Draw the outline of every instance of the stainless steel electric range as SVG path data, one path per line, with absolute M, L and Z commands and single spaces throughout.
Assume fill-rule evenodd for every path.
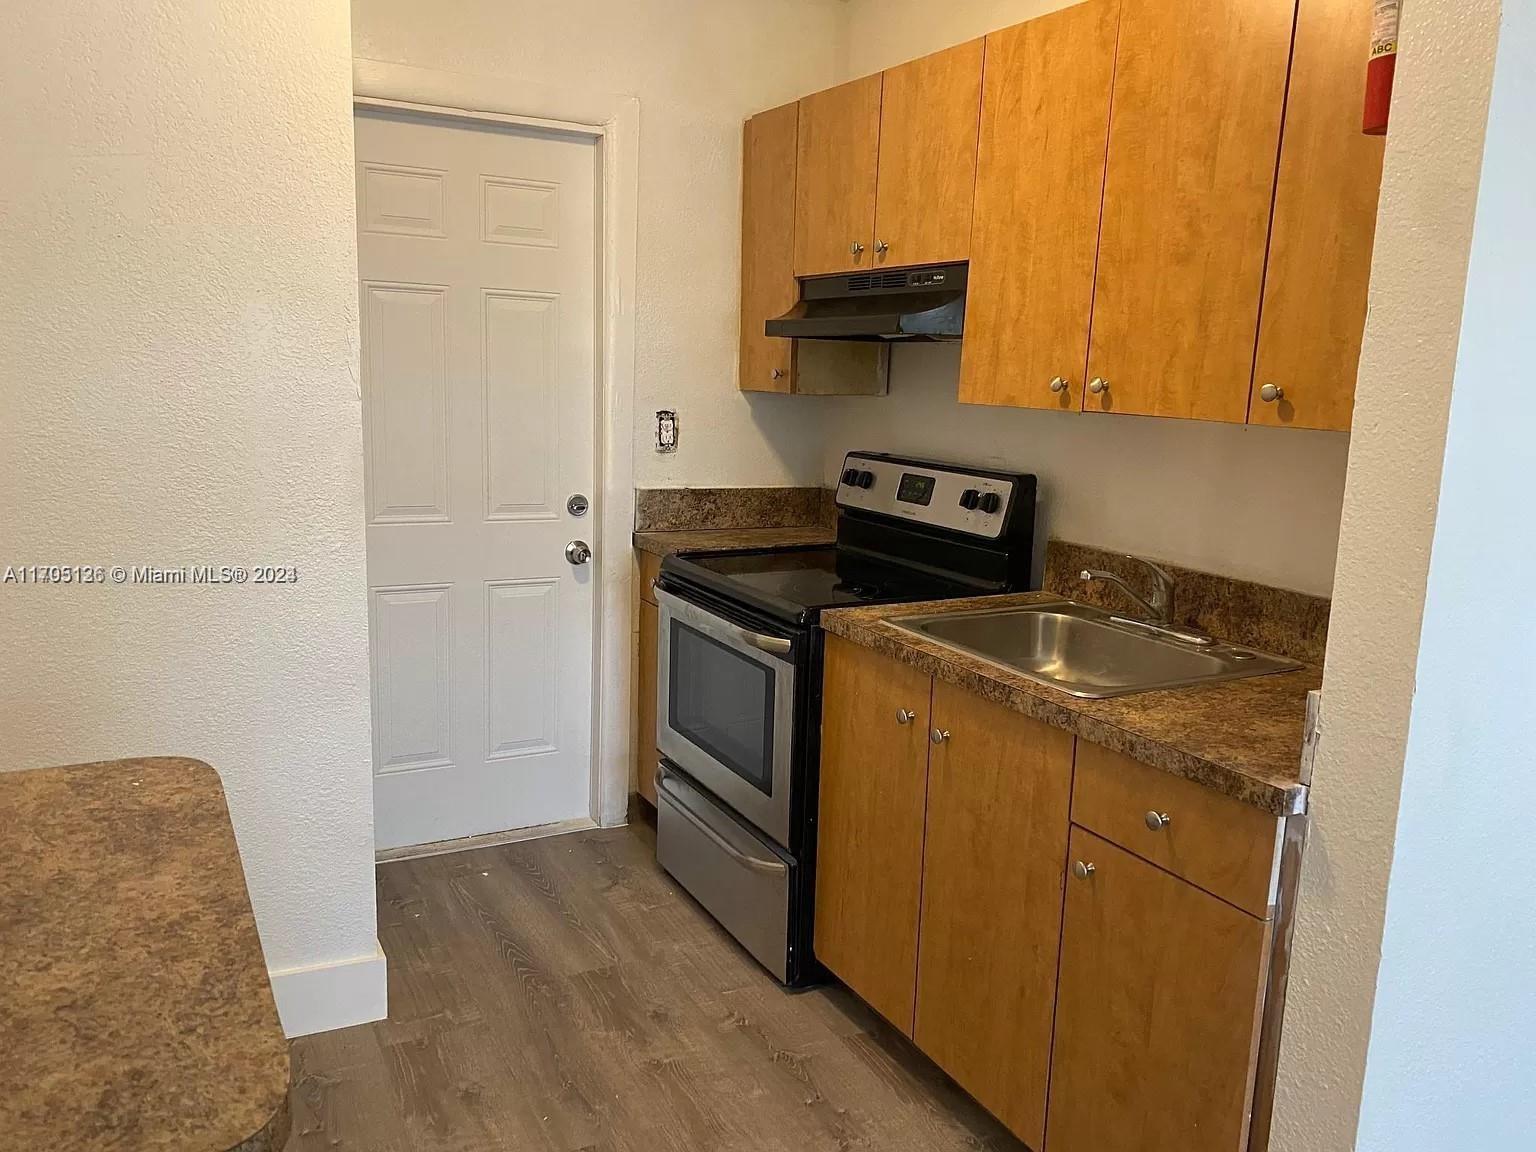
M 850 453 L 835 496 L 839 511 L 836 546 L 691 553 L 665 558 L 656 585 L 659 610 L 657 848 L 660 863 L 779 980 L 797 986 L 820 978 L 811 948 L 821 707 L 823 636 L 817 624 L 823 608 L 945 599 L 1029 589 L 1036 500 L 1035 477 L 869 453 Z

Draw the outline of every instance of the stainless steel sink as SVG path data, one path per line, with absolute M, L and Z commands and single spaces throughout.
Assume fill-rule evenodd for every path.
M 1095 699 L 1281 673 L 1303 667 L 1295 661 L 1220 642 L 1201 644 L 1174 637 L 1070 599 L 1019 606 L 888 618 L 892 626 L 1017 672 L 1028 678 L 1077 697 Z

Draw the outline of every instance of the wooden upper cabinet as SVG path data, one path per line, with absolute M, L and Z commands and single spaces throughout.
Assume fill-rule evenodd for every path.
M 1086 410 L 1244 422 L 1247 414 L 1296 0 L 1122 0 L 1088 372 L 1109 386 L 1086 397 Z
M 790 104 L 754 116 L 744 124 L 743 163 L 739 387 L 745 391 L 789 392 L 793 390 L 794 349 L 792 340 L 764 336 L 764 323 L 786 312 L 799 298 L 793 265 L 798 104 Z
M 1076 410 L 1081 402 L 1088 345 L 1120 0 L 1091 0 L 987 36 L 967 302 L 959 386 L 960 402 Z
M 1055 994 L 1074 744 L 1072 734 L 1028 718 L 941 681 L 934 682 L 932 725 L 950 734 L 930 755 L 915 1042 L 964 1088 L 1032 1148 L 1042 1147 Z
M 980 38 L 885 71 L 880 116 L 874 257 L 876 266 L 901 266 L 966 260 L 970 250 L 984 43 Z
M 912 1035 L 927 782 L 927 735 L 931 682 L 927 674 L 831 635 L 826 640 L 814 928 L 815 956 L 905 1035 Z
M 1370 39 L 1371 7 L 1348 0 L 1300 0 L 1257 356 L 1249 414 L 1250 423 L 1344 430 L 1350 427 L 1363 329 L 1383 162 L 1384 138 L 1360 132 L 1366 72 L 1361 65 L 1360 45 Z M 1280 393 L 1272 402 L 1262 399 L 1263 385 L 1274 384 Z
M 873 264 L 873 239 L 879 146 L 882 78 L 878 73 L 805 97 L 799 102 L 794 231 L 794 273 L 801 277 L 869 269 Z
M 1087 878 L 1068 874 L 1050 1084 L 1048 1152 L 1239 1152 L 1246 1147 L 1270 925 L 1080 829 L 1071 829 L 1071 861 L 1093 866 Z

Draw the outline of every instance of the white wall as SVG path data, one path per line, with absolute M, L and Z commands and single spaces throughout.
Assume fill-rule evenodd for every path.
M 819 483 L 822 451 L 813 405 L 798 397 L 746 396 L 735 389 L 739 277 L 741 124 L 747 115 L 831 84 L 838 78 L 842 0 L 570 0 L 557 4 L 506 3 L 502 0 L 353 0 L 354 53 L 360 58 L 544 84 L 570 93 L 635 95 L 640 103 L 640 194 L 636 311 L 635 465 L 639 487 Z M 654 411 L 674 407 L 682 422 L 679 452 L 664 456 L 653 451 Z
M 847 0 L 848 22 L 844 64 L 847 78 L 865 75 L 1029 19 L 1069 6 L 1077 0 L 949 0 L 937 4 L 930 0 Z
M 1191 567 L 1326 596 L 1331 590 L 1348 435 L 1152 418 L 960 405 L 955 401 L 959 348 L 926 344 L 893 350 L 890 396 L 824 400 L 827 453 L 823 472 L 827 484 L 835 481 L 846 450 L 867 449 L 917 453 L 1034 473 L 1040 478 L 1041 519 L 1036 532 L 1164 559 Z
M 1310 802 L 1312 828 L 1305 859 L 1283 1040 L 1273 1143 L 1274 1152 L 1336 1152 L 1354 1147 L 1395 835 L 1407 861 L 1427 858 L 1408 841 L 1434 816 L 1409 807 L 1399 836 L 1398 808 L 1448 410 L 1456 358 L 1499 12 L 1498 0 L 1416 0 L 1406 5 L 1344 508 L 1323 691 L 1324 719 Z M 1523 816 L 1516 793 L 1491 790 L 1508 781 L 1510 747 L 1493 733 L 1487 750 L 1472 731 L 1452 766 L 1431 749 L 1459 711 L 1462 725 L 1477 726 L 1468 693 L 1447 695 L 1456 676 L 1474 673 L 1467 659 L 1441 669 L 1451 616 L 1436 614 L 1427 623 L 1425 658 L 1437 665 L 1416 696 L 1431 720 L 1418 800 L 1454 799 L 1473 808 L 1446 811 L 1450 836 L 1480 821 Z M 1467 418 L 1479 422 L 1454 463 L 1465 470 L 1479 451 L 1502 484 L 1520 478 L 1515 490 L 1467 492 L 1475 473 L 1452 471 L 1443 517 L 1463 543 L 1469 533 L 1502 562 L 1519 561 L 1528 485 L 1519 468 L 1530 457 L 1523 405 L 1504 406 L 1510 438 L 1480 438 L 1486 413 L 1475 400 Z M 1474 1005 L 1467 998 L 1439 1008 L 1434 973 L 1444 955 L 1430 952 L 1409 976 L 1383 971 L 1384 990 L 1395 990 L 1394 1013 L 1420 1013 L 1423 1030 L 1410 1050 L 1391 1052 L 1421 1021 L 1400 1019 L 1372 1045 L 1372 1061 L 1419 1060 L 1428 1047 L 1439 1053 L 1424 1069 L 1465 1054 L 1435 1033 L 1446 1017 Z M 1466 1113 L 1436 1114 L 1437 1093 L 1453 1093 L 1470 1068 L 1437 1087 L 1419 1079 L 1411 1093 L 1388 1099 L 1408 1078 L 1383 1073 L 1377 1105 L 1393 1109 L 1406 1139 L 1359 1143 L 1361 1149 L 1500 1149 L 1526 1145 L 1477 1141 L 1470 1127 L 1430 1136 Z M 1524 623 L 1505 608 L 1525 605 L 1523 581 L 1484 572 L 1475 586 L 1458 555 L 1436 596 L 1468 593 L 1495 613 L 1470 636 L 1492 640 L 1500 671 L 1513 668 Z M 1519 220 L 1518 198 L 1530 209 L 1528 128 L 1522 174 L 1514 186 L 1508 158 L 1491 172 L 1489 231 L 1499 226 L 1508 210 L 1529 241 L 1529 221 Z M 1481 886 L 1500 883 L 1468 862 L 1441 880 L 1468 879 L 1446 897 L 1482 912 Z M 1440 911 L 1423 899 L 1397 931 L 1454 941 L 1456 921 L 1408 918 Z M 1474 378 L 1475 368 L 1463 367 L 1460 387 L 1515 397 L 1519 378 Z M 1513 300 L 1491 320 L 1516 320 L 1511 338 L 1529 340 L 1529 302 Z M 1501 694 L 1478 703 L 1502 703 L 1508 724 L 1522 725 L 1528 712 L 1529 693 L 1521 700 Z M 1494 348 L 1481 322 L 1477 368 Z M 1492 295 L 1485 284 L 1470 297 L 1473 313 Z M 1526 370 L 1525 356 L 1499 368 L 1506 373 Z M 1435 773 L 1450 770 L 1435 798 Z M 1499 847 L 1515 850 L 1519 829 Z M 1478 1066 L 1496 1084 L 1503 1072 Z M 1523 919 L 1523 898 L 1509 912 Z M 1484 232 L 1482 244 L 1505 243 Z
M 355 377 L 356 313 L 348 12 L 343 2 L 166 5 L 120 0 L 108 4 L 8 5 L 0 61 L 7 99 L 0 103 L 0 504 L 0 564 L 297 564 L 301 582 L 286 588 L 0 587 L 0 769 L 146 754 L 178 754 L 208 759 L 223 776 L 268 963 L 291 1029 L 308 1027 L 286 994 L 312 985 L 311 966 L 355 960 L 339 993 L 356 1020 L 383 1010 L 383 969 L 376 959 L 359 399 Z
M 1504 7 L 1417 669 L 1417 682 L 1405 764 L 1357 1146 L 1366 1152 L 1425 1148 L 1495 1150 L 1528 1148 L 1536 1129 L 1536 944 L 1527 910 L 1536 861 L 1529 815 L 1536 810 L 1536 732 L 1529 713 L 1536 696 L 1536 610 L 1528 579 L 1489 576 L 1536 570 L 1536 537 L 1528 529 L 1536 460 L 1532 453 L 1533 421 L 1526 407 L 1509 402 L 1526 388 L 1536 353 L 1536 222 L 1532 213 L 1536 171 L 1529 128 L 1536 113 L 1536 7 L 1511 3 Z

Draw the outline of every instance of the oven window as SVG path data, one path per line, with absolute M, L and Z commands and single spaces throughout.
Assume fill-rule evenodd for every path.
M 691 742 L 724 767 L 771 797 L 772 777 L 775 675 L 772 669 L 674 619 L 671 633 L 667 721 L 671 730 Z

